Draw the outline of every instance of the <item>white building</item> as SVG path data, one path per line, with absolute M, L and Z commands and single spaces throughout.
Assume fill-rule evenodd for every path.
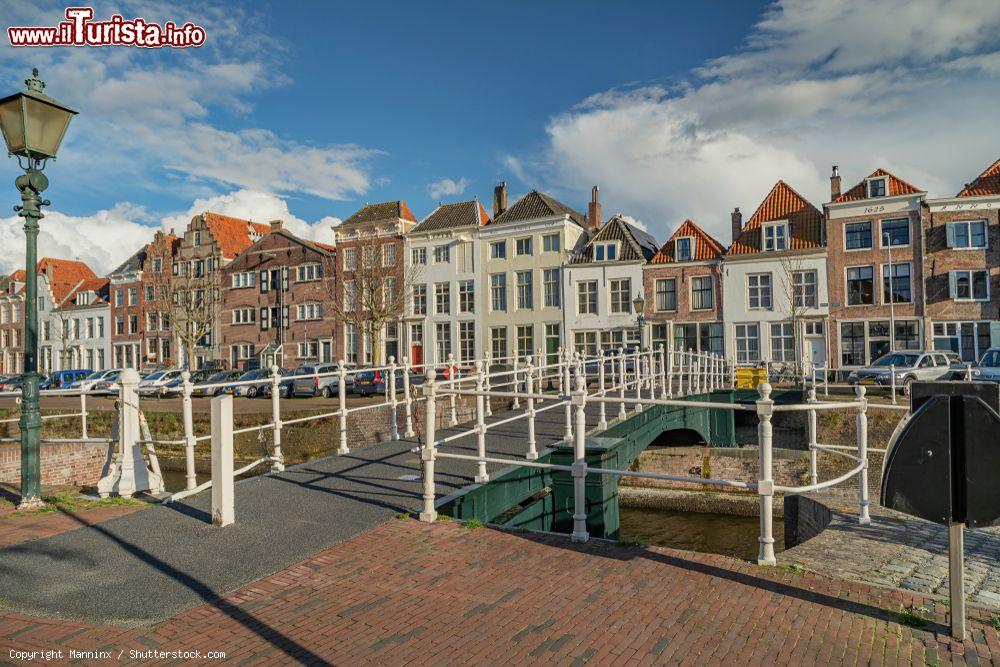
M 442 204 L 405 235 L 405 259 L 412 268 L 412 291 L 404 318 L 411 361 L 418 366 L 425 360 L 442 365 L 452 353 L 457 361 L 470 362 L 485 355 L 484 338 L 476 314 L 482 310 L 477 295 L 482 286 L 479 273 L 481 244 L 477 243 L 477 230 L 490 222 L 490 217 L 480 203 L 475 200 L 450 204 Z
M 744 226 L 738 208 L 733 215 L 733 242 L 723 259 L 723 313 L 726 356 L 741 364 L 752 364 L 763 361 L 824 365 L 827 358 L 826 318 L 829 310 L 827 290 L 827 266 L 823 235 L 823 216 L 817 209 L 783 181 L 779 181 Z
M 633 299 L 644 292 L 643 281 L 643 268 L 657 252 L 658 244 L 652 236 L 625 221 L 619 213 L 604 224 L 570 261 L 563 284 L 565 304 L 571 315 L 568 323 L 573 349 L 581 353 L 596 354 L 599 349 L 612 349 L 638 346 L 641 338 L 636 311 L 633 307 Z M 648 346 L 649 342 L 647 338 L 642 341 Z
M 59 370 L 80 369 L 103 370 L 111 367 L 111 341 L 109 283 L 108 278 L 99 278 L 83 263 L 73 261 L 47 258 L 39 261 L 38 282 L 39 352 L 39 370 L 43 373 Z
M 506 207 L 507 194 L 505 182 L 495 189 L 493 222 L 479 228 L 480 257 L 479 280 L 479 310 L 488 350 L 494 359 L 535 354 L 540 347 L 551 358 L 565 342 L 568 309 L 564 307 L 563 288 L 563 271 L 568 260 L 586 241 L 589 222 L 583 215 L 549 196 L 534 190 L 523 196 L 511 208 Z

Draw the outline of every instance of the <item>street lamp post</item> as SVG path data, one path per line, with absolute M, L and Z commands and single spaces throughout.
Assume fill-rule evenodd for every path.
M 31 77 L 25 80 L 28 90 L 0 99 L 0 126 L 9 155 L 16 156 L 24 173 L 16 178 L 15 184 L 21 195 L 22 205 L 13 207 L 23 219 L 26 238 L 24 344 L 24 372 L 22 388 L 22 409 L 19 424 L 21 435 L 21 496 L 18 509 L 31 509 L 41 505 L 40 472 L 40 434 L 39 381 L 37 351 L 38 328 L 37 305 L 37 239 L 40 219 L 44 217 L 41 208 L 50 204 L 39 195 L 48 187 L 48 179 L 42 172 L 48 159 L 54 159 L 74 111 L 42 93 L 45 85 L 38 77 L 38 69 L 33 69 Z
M 639 345 L 640 351 L 644 349 L 644 326 L 645 322 L 644 313 L 644 307 L 645 303 L 643 295 L 640 291 L 635 297 L 632 302 L 634 310 L 637 316 L 637 323 L 639 330 Z

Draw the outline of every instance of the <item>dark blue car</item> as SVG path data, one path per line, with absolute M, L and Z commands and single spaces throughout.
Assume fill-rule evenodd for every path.
M 93 372 L 87 369 L 74 369 L 72 370 L 66 370 L 54 371 L 44 378 L 40 384 L 40 389 L 44 390 L 51 389 L 67 389 L 72 383 L 83 379 Z

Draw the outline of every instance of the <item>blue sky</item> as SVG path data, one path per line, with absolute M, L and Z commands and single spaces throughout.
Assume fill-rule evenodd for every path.
M 562 1 L 493 3 L 445 2 L 172 4 L 125 0 L 95 4 L 96 15 L 197 22 L 208 30 L 206 46 L 187 50 L 144 50 L 125 47 L 29 50 L 0 46 L 0 81 L 6 90 L 18 90 L 31 66 L 38 64 L 53 96 L 80 109 L 56 165 L 50 167 L 52 209 L 41 239 L 43 254 L 81 257 L 102 271 L 110 270 L 157 227 L 180 227 L 195 213 L 208 209 L 260 220 L 282 217 L 300 234 L 329 241 L 330 227 L 368 201 L 404 198 L 421 217 L 438 202 L 478 197 L 488 203 L 497 180 L 506 179 L 514 196 L 537 187 L 572 205 L 584 209 L 591 184 L 601 185 L 605 212 L 631 215 L 662 241 L 687 216 L 727 241 L 729 212 L 735 205 L 750 213 L 779 177 L 820 205 L 826 199 L 830 164 L 839 164 L 847 186 L 882 165 L 935 195 L 950 195 L 1000 155 L 1000 133 L 997 129 L 1000 3 L 983 0 L 891 0 L 874 4 L 862 0 L 704 3 Z M 65 4 L 4 0 L 6 25 L 55 25 Z M 0 271 L 19 265 L 19 226 L 11 217 L 0 221 Z M 12 160 L 0 164 L 0 179 L 12 180 L 17 171 Z

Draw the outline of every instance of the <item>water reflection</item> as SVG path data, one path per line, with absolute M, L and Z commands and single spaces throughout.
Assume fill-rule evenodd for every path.
M 757 517 L 633 508 L 620 508 L 620 540 L 695 551 L 721 554 L 746 559 L 755 560 L 758 554 L 759 521 Z M 782 551 L 784 546 L 783 525 L 779 518 L 774 521 L 775 552 Z

